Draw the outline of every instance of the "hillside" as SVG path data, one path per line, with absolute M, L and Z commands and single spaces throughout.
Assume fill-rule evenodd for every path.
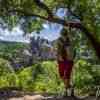
M 37 60 L 46 60 L 51 59 L 52 61 L 55 57 L 55 53 L 52 47 L 53 46 L 47 46 L 50 45 L 46 42 L 48 41 L 44 39 L 40 39 L 37 41 L 38 40 L 33 40 L 32 43 L 28 44 L 19 42 L 14 42 L 4 41 L 0 41 L 0 58 L 2 58 L 9 61 L 11 65 L 14 69 L 17 65 L 18 68 L 22 66 L 26 67 L 27 65 L 27 67 L 37 62 Z
M 0 52 L 6 52 L 4 51 L 8 52 L 12 52 L 17 49 L 22 48 L 28 47 L 28 44 L 19 42 L 15 42 L 5 41 L 1 41 L 0 39 Z
M 16 53 L 20 50 L 26 48 L 28 48 L 28 44 L 19 42 L 15 42 L 3 41 L 0 40 L 0 58 L 5 58 L 6 60 L 8 56 L 8 59 L 10 55 L 11 56 Z

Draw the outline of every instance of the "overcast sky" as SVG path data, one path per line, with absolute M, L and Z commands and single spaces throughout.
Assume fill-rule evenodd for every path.
M 29 42 L 29 35 L 23 37 L 23 32 L 20 27 L 21 26 L 16 26 L 12 31 L 8 31 L 8 29 L 2 30 L 4 29 L 0 28 L 0 40 L 12 41 L 16 41 L 19 42 L 17 41 L 22 42 Z M 54 24 L 48 25 L 48 23 L 44 23 L 46 24 L 43 24 L 44 29 L 40 32 L 40 37 L 43 37 L 49 40 L 54 40 L 58 38 L 59 37 L 59 33 L 62 28 L 62 26 L 57 24 Z M 59 17 L 63 17 L 65 14 L 63 9 L 59 9 L 57 12 L 57 14 Z M 36 33 L 35 35 L 33 31 L 33 33 L 36 37 L 37 35 Z

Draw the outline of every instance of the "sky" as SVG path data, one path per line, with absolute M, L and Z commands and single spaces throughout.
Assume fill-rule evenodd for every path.
M 9 29 L 4 29 L 0 28 L 0 40 L 9 41 L 25 42 L 29 42 L 30 38 L 30 36 L 33 36 L 34 33 L 34 36 L 39 36 L 47 39 L 51 41 L 57 39 L 60 35 L 59 36 L 60 31 L 62 28 L 62 26 L 57 24 L 51 23 L 49 26 L 48 22 L 47 22 L 43 24 L 43 31 L 42 29 L 39 35 L 38 35 L 35 33 L 33 31 L 31 35 L 28 34 L 25 36 L 23 36 L 24 32 L 21 30 L 20 26 L 16 26 L 15 29 L 14 27 L 12 31 L 7 30 Z M 58 10 L 56 14 L 58 16 L 62 18 L 64 17 L 65 13 L 64 8 L 63 10 L 62 8 Z

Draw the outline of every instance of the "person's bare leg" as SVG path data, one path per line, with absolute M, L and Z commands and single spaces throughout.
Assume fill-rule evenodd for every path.
M 69 88 L 70 86 L 70 79 L 64 79 L 65 88 Z
M 68 90 L 70 87 L 70 79 L 64 79 L 63 82 L 64 80 L 65 91 L 64 96 L 68 96 Z
M 65 90 L 65 94 L 63 95 L 68 96 L 73 96 L 74 98 L 74 87 L 75 86 L 71 85 L 70 80 L 72 79 L 64 79 Z

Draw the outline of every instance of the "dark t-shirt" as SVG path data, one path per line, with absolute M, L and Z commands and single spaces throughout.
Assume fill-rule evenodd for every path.
M 61 37 L 58 39 L 57 46 L 57 55 L 58 59 L 57 57 L 58 60 L 60 56 L 63 60 L 67 59 L 72 60 L 73 58 L 73 51 L 70 44 L 70 41 L 66 40 L 65 42 Z

